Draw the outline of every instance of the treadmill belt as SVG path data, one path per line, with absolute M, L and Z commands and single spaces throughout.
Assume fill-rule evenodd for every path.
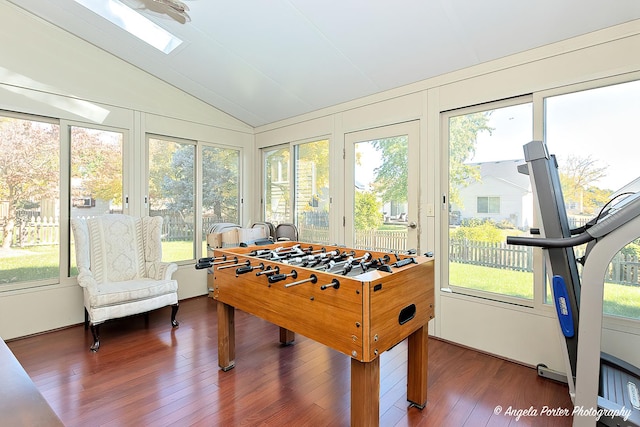
M 606 357 L 601 360 L 600 379 L 600 390 L 599 395 L 607 401 L 613 403 L 610 408 L 603 408 L 614 410 L 621 407 L 631 412 L 630 416 L 628 420 L 637 424 L 640 419 L 640 405 L 638 392 L 640 391 L 640 379 L 614 364 L 607 363 Z

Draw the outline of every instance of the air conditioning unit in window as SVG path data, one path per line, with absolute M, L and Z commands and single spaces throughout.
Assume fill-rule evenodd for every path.
M 81 198 L 77 198 L 73 199 L 73 206 L 77 208 L 88 208 L 95 207 L 95 199 L 91 197 L 83 197 Z

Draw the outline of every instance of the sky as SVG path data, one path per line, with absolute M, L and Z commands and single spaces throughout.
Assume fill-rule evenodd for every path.
M 590 156 L 597 161 L 599 166 L 607 166 L 607 176 L 594 184 L 601 188 L 616 190 L 640 176 L 640 81 L 633 82 L 552 97 L 546 99 L 546 141 L 550 154 L 555 154 L 561 167 L 563 161 L 569 155 L 584 157 Z M 485 133 L 479 134 L 474 162 L 480 162 L 523 158 L 522 146 L 532 139 L 531 105 L 522 105 L 494 110 L 489 125 L 495 129 L 491 135 Z

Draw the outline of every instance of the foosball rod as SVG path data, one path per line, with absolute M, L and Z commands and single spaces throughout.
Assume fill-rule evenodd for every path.
M 239 263 L 232 264 L 219 266 L 216 268 L 219 270 L 230 268 L 232 268 L 242 266 L 247 266 L 251 265 L 250 259 L 249 261 L 248 259 L 247 261 Z
M 198 269 L 202 269 L 207 268 L 207 269 L 215 265 L 219 265 L 221 264 L 233 262 L 237 262 L 237 256 L 232 259 L 228 260 L 226 259 L 226 255 L 224 255 L 224 256 L 216 258 L 202 258 L 197 261 L 195 268 Z M 223 259 L 220 261 L 212 261 L 215 259 Z
M 279 266 L 277 266 L 274 268 L 273 268 L 270 266 L 268 266 L 268 267 L 266 270 L 262 271 L 256 273 L 256 276 L 266 275 L 277 274 L 279 273 Z
M 331 287 L 335 288 L 333 289 L 337 289 L 340 287 L 340 283 L 339 280 L 334 278 L 335 279 L 332 279 L 331 283 L 325 284 L 321 286 L 320 287 L 321 290 L 325 290 Z
M 317 277 L 315 274 L 311 274 L 309 278 L 305 279 L 295 282 L 290 283 L 285 285 L 285 288 L 287 288 L 305 283 L 310 282 L 314 284 L 318 281 Z

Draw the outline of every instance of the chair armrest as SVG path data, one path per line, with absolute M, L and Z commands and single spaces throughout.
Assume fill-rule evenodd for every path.
M 147 262 L 147 277 L 157 280 L 170 280 L 174 272 L 177 271 L 178 267 L 176 263 L 160 262 Z
M 80 286 L 84 288 L 87 288 L 90 292 L 95 290 L 97 287 L 97 283 L 90 270 L 80 267 L 79 269 L 79 273 L 77 277 L 77 281 Z

